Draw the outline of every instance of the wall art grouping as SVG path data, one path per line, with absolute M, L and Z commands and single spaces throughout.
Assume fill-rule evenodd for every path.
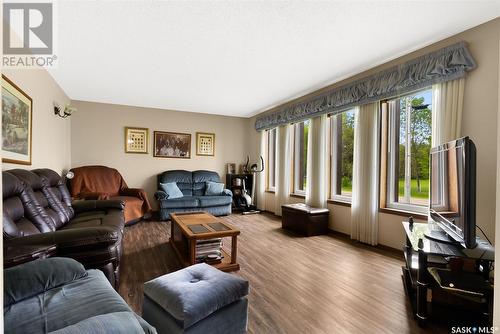
M 153 131 L 153 156 L 163 158 L 172 158 L 191 159 L 191 133 L 183 133 L 159 131 Z M 149 129 L 136 127 L 125 127 L 125 153 L 149 153 Z M 215 133 L 196 132 L 196 155 L 201 156 L 215 156 Z

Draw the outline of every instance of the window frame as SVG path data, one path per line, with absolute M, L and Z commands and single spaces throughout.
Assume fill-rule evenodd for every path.
M 266 191 L 271 192 L 275 192 L 276 188 L 276 164 L 277 142 L 277 128 L 267 130 L 267 167 L 268 165 L 266 176 L 267 174 Z M 271 148 L 271 140 L 274 139 L 274 143 L 273 150 Z M 273 172 L 271 175 L 271 171 Z M 271 177 L 272 174 L 272 179 Z
M 342 150 L 340 146 L 342 144 L 337 139 L 339 135 L 339 126 L 341 129 L 342 123 L 342 119 L 339 123 L 339 117 L 341 118 L 344 113 L 353 111 L 355 113 L 357 107 L 353 107 L 330 116 L 330 139 L 329 143 L 330 147 L 330 200 L 334 202 L 338 202 L 346 204 L 352 204 L 352 196 L 344 195 L 341 192 L 341 164 L 338 162 L 342 160 Z M 339 175 L 340 177 L 340 183 L 339 180 Z
M 402 203 L 397 201 L 396 197 L 399 197 L 399 181 L 397 172 L 399 169 L 399 136 L 400 118 L 397 112 L 390 113 L 389 103 L 393 100 L 404 98 L 411 95 L 430 90 L 432 94 L 432 87 L 426 87 L 403 95 L 390 98 L 381 102 L 381 106 L 382 114 L 380 127 L 382 131 L 380 157 L 380 202 L 379 206 L 381 210 L 392 210 L 402 212 L 412 213 L 422 216 L 427 216 L 429 211 L 429 204 L 425 205 L 421 205 L 412 203 Z M 430 188 L 428 201 L 430 202 Z

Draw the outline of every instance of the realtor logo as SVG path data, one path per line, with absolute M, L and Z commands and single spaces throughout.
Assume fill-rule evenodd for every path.
M 3 47 L 4 54 L 52 54 L 53 48 L 53 12 L 52 3 L 3 3 L 3 18 L 4 22 L 3 39 L 4 42 Z
M 21 67 L 52 66 L 57 57 L 53 55 L 54 51 L 54 22 L 53 3 L 49 2 L 44 3 L 38 2 L 34 3 L 22 2 L 3 2 L 3 54 L 2 65 L 6 67 Z

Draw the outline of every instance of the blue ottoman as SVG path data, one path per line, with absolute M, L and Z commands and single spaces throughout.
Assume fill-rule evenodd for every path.
M 158 333 L 200 333 L 207 334 L 242 333 L 246 332 L 248 302 L 247 298 L 249 286 L 248 282 L 238 277 L 223 272 L 209 265 L 203 263 L 194 265 L 172 273 L 154 279 L 144 284 L 143 318 L 157 329 Z

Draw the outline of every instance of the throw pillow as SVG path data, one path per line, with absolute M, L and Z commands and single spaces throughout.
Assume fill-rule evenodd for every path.
M 217 195 L 221 195 L 224 189 L 224 183 L 213 182 L 211 181 L 207 181 L 206 184 L 205 196 Z
M 171 182 L 167 183 L 160 183 L 160 186 L 163 190 L 168 196 L 168 199 L 172 199 L 181 198 L 183 197 L 183 193 L 182 192 L 178 187 L 176 183 L 177 182 Z

